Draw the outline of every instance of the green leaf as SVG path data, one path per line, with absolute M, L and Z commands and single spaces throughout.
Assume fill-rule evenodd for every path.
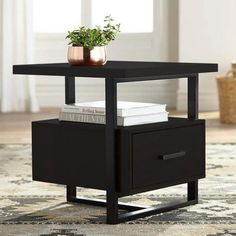
M 82 46 L 91 50 L 96 46 L 103 46 L 107 45 L 111 41 L 115 39 L 117 35 L 120 31 L 120 24 L 113 24 L 113 20 L 110 15 L 107 16 L 106 15 L 104 21 L 105 25 L 102 29 L 101 26 L 97 26 L 94 28 L 87 28 L 83 26 L 78 29 L 72 31 L 68 31 L 67 35 L 65 39 L 69 39 L 70 41 L 67 45 L 78 46 Z

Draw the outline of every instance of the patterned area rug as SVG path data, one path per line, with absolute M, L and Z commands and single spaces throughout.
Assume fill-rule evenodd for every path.
M 236 235 L 236 145 L 232 144 L 212 144 L 207 146 L 207 178 L 199 181 L 199 204 L 187 207 L 170 212 L 140 219 L 113 227 L 104 225 L 105 221 L 105 210 L 101 207 L 90 206 L 78 204 L 70 204 L 65 201 L 65 187 L 60 185 L 50 184 L 37 182 L 33 182 L 31 178 L 31 145 L 0 145 L 0 235 L 93 235 L 121 235 L 122 230 L 126 230 L 124 235 L 171 235 L 169 229 L 176 230 L 180 227 L 178 234 L 173 235 L 189 235 L 187 229 L 192 230 L 191 235 Z M 156 205 L 161 203 L 165 203 L 179 199 L 186 198 L 186 185 L 178 185 L 178 186 L 122 198 L 121 201 L 138 204 L 151 205 Z M 104 198 L 104 192 L 95 190 L 81 188 L 77 188 L 77 196 Z M 98 231 L 94 232 L 95 223 Z M 113 231 L 114 227 L 119 231 L 117 232 Z M 201 234 L 201 229 L 205 230 Z

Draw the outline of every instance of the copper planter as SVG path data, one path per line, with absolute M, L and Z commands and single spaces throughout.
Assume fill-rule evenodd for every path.
M 91 50 L 87 49 L 89 48 L 80 47 L 76 47 L 72 46 L 68 48 L 68 60 L 69 64 L 74 65 L 87 65 L 91 66 L 96 65 L 94 66 L 100 65 L 104 65 L 107 61 L 106 51 L 106 47 L 104 46 L 95 47 Z

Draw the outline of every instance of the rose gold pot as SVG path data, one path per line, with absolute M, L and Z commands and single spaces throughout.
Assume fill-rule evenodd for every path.
M 104 46 L 94 47 L 94 49 L 90 50 L 88 48 L 80 47 L 76 47 L 70 46 L 68 49 L 68 60 L 69 64 L 74 65 L 103 65 L 107 62 L 106 51 L 106 47 Z

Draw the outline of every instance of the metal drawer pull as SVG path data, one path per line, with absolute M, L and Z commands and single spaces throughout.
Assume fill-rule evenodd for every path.
M 180 152 L 169 154 L 167 154 L 159 156 L 159 158 L 163 160 L 167 160 L 176 158 L 181 157 L 186 155 L 186 152 L 182 151 Z

